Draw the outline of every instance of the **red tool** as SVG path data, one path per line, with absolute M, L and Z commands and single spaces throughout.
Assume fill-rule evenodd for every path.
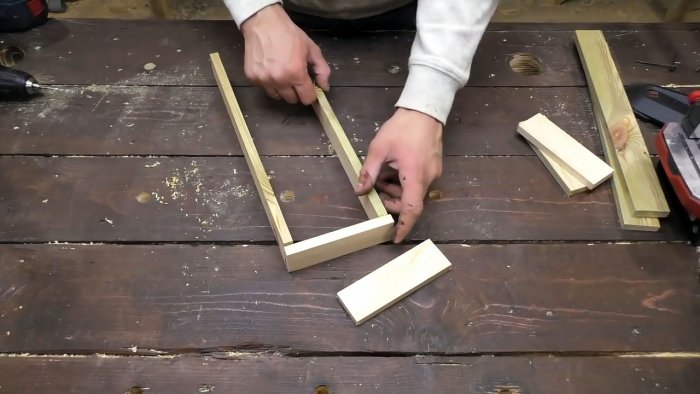
M 692 230 L 693 238 L 700 237 L 700 224 L 697 220 L 700 216 L 700 91 L 693 91 L 687 98 L 689 106 L 687 112 L 680 121 L 672 121 L 665 124 L 656 138 L 656 143 L 658 150 L 661 164 L 681 204 L 690 216 L 690 220 L 694 222 Z

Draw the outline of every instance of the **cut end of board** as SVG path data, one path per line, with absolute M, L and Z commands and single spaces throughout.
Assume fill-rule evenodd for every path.
M 452 264 L 434 244 L 431 240 L 427 240 L 399 256 L 337 293 L 340 302 L 357 326 L 362 324 L 452 268 Z

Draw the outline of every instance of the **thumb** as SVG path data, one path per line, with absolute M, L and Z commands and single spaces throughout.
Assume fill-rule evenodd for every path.
M 330 82 L 329 82 L 331 70 L 320 49 L 314 42 L 309 39 L 309 53 L 307 59 L 308 63 L 312 64 L 316 82 L 324 91 L 328 91 L 330 88 Z
M 361 195 L 369 193 L 374 186 L 375 183 L 382 166 L 386 160 L 388 155 L 388 149 L 381 143 L 379 143 L 375 140 L 370 144 L 367 156 L 360 171 L 357 185 L 355 189 L 356 194 Z

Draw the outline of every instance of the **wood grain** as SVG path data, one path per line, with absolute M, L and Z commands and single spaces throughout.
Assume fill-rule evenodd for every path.
M 648 152 L 613 59 L 602 31 L 576 31 L 576 43 L 586 75 L 596 117 L 602 120 L 598 122 L 600 135 L 615 149 L 615 154 L 609 156 L 608 160 L 620 174 L 619 181 L 624 182 L 629 198 L 631 209 L 635 217 L 666 217 L 670 211 Z M 624 192 L 625 188 L 617 191 Z
M 316 88 L 317 94 L 317 99 L 313 104 L 313 108 L 319 119 L 327 136 L 333 147 L 335 153 L 338 157 L 348 178 L 353 186 L 357 184 L 362 165 L 342 126 L 338 120 L 325 94 L 320 88 Z M 379 218 L 388 214 L 376 191 L 373 189 L 366 195 L 359 196 L 360 201 L 367 215 L 370 219 Z
M 502 352 L 533 352 L 700 351 L 697 276 L 697 252 L 686 244 L 577 244 L 438 245 L 454 269 L 358 328 L 339 304 L 335 293 L 410 249 L 412 245 L 380 246 L 355 253 L 328 264 L 322 264 L 290 275 L 281 264 L 275 245 L 90 245 L 68 244 L 34 245 L 0 245 L 0 329 L 0 353 L 55 353 L 132 352 L 131 348 L 195 352 L 217 350 L 277 351 L 292 354 L 311 352 L 368 352 L 456 354 Z
M 244 158 L 214 157 L 199 158 L 181 157 L 132 158 L 128 157 L 0 157 L 0 213 L 0 242 L 101 241 L 158 242 L 176 241 L 271 242 L 275 240 Z M 658 233 L 627 232 L 618 229 L 613 198 L 609 185 L 603 185 L 589 193 L 566 197 L 535 156 L 529 157 L 450 157 L 444 159 L 442 176 L 432 187 L 432 198 L 427 201 L 423 214 L 408 239 L 419 240 L 430 238 L 437 242 L 469 240 L 499 241 L 568 240 L 687 240 L 676 216 L 666 219 Z M 346 175 L 336 157 L 266 157 L 265 162 L 273 187 L 284 200 L 280 207 L 294 239 L 303 240 L 365 221 L 366 216 L 348 182 L 336 183 Z M 327 184 L 339 185 L 328 189 Z
M 0 377 L 3 381 L 3 389 L 9 392 L 23 392 L 28 386 L 37 392 L 89 392 L 122 393 L 136 387 L 155 393 L 260 392 L 273 394 L 312 393 L 319 386 L 324 385 L 333 393 L 381 393 L 392 394 L 450 392 L 489 393 L 538 393 L 547 394 L 597 392 L 692 393 L 700 382 L 700 360 L 679 358 L 557 357 L 319 357 L 291 358 L 272 355 L 252 355 L 244 353 L 216 353 L 202 356 L 195 355 L 155 358 L 124 357 L 114 358 L 95 356 L 73 358 L 56 356 L 0 358 Z
M 270 182 L 242 113 L 218 53 L 209 55 L 218 86 L 234 127 L 235 133 L 243 152 L 257 191 L 271 227 L 282 253 L 284 253 L 284 246 L 291 244 L 293 241 L 275 194 Z

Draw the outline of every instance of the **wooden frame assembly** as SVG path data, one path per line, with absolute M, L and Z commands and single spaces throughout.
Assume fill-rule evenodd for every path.
M 368 195 L 358 197 L 369 219 L 363 222 L 302 241 L 294 242 L 292 238 L 271 185 L 245 121 L 222 62 L 218 53 L 211 53 L 210 58 L 214 74 L 253 179 L 287 268 L 289 272 L 301 269 L 375 245 L 391 240 L 393 236 L 394 221 L 383 205 L 376 191 L 372 190 Z M 350 181 L 355 185 L 358 181 L 361 164 L 358 158 L 322 90 L 317 89 L 318 100 L 314 103 L 313 107 Z

